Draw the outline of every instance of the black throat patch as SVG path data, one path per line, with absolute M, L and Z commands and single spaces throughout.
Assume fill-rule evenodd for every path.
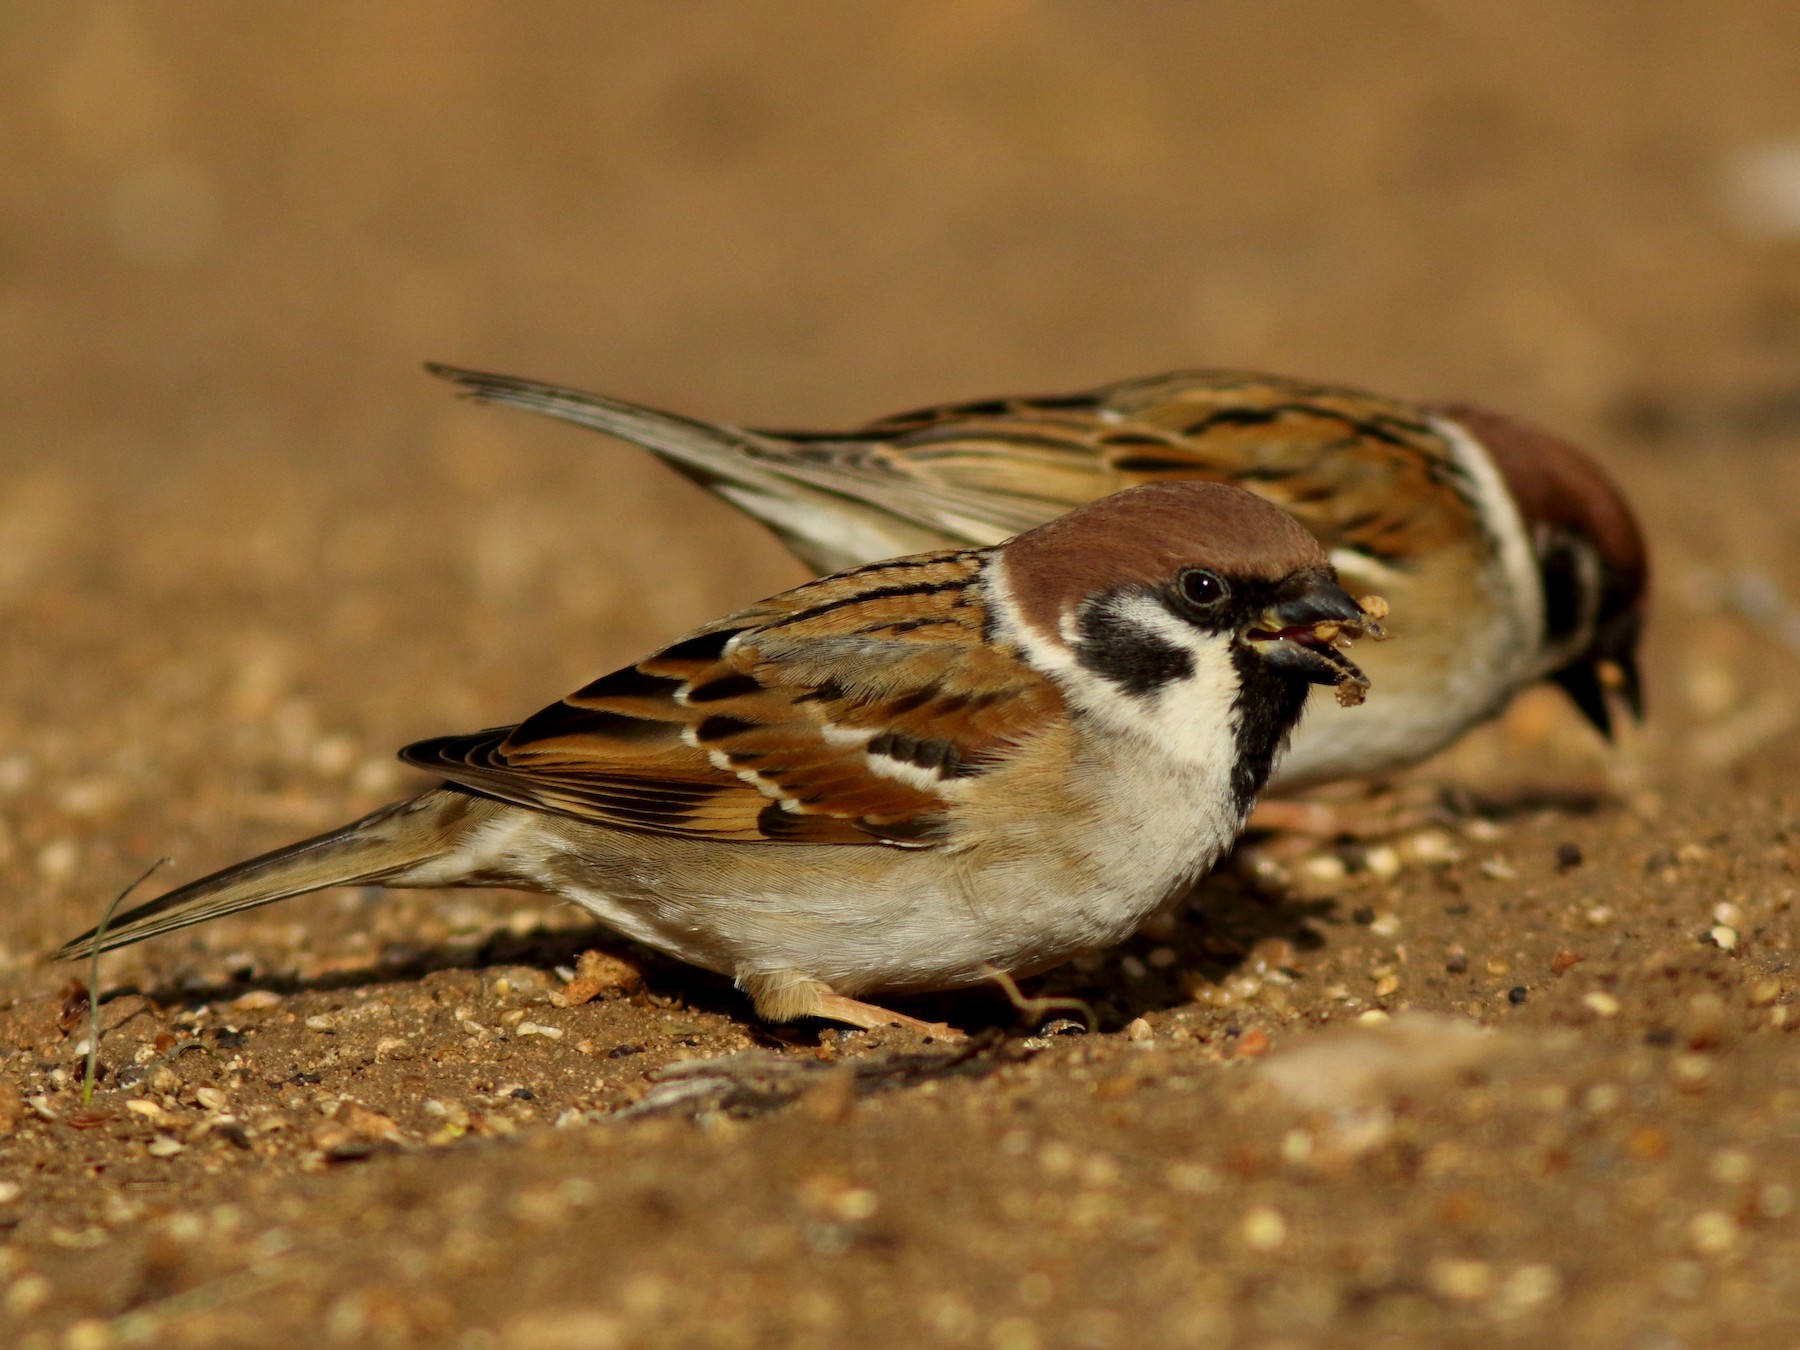
M 1107 680 L 1129 696 L 1150 697 L 1172 681 L 1186 679 L 1194 673 L 1194 663 L 1190 653 L 1118 613 L 1109 602 L 1110 597 L 1103 596 L 1084 606 L 1077 617 L 1077 639 L 1073 651 L 1080 666 Z
M 1233 704 L 1237 754 L 1232 770 L 1231 789 L 1234 807 L 1240 815 L 1247 814 L 1271 774 L 1275 755 L 1283 747 L 1302 714 L 1312 685 L 1300 680 L 1276 675 L 1258 654 L 1240 645 L 1234 645 L 1230 656 L 1240 684 Z

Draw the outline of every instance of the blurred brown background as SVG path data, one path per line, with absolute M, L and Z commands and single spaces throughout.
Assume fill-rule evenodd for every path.
M 1719 1344 L 1731 1325 L 1791 1330 L 1800 1062 L 1789 1047 L 1800 625 L 1800 113 L 1800 7 L 1787 0 L 1362 0 L 764 0 L 116 4 L 13 0 L 0 21 L 0 987 L 0 1310 L 37 1350 L 101 1350 L 115 1331 L 89 1319 L 144 1305 L 199 1344 L 424 1344 L 610 1347 L 685 1315 L 681 1344 L 920 1344 L 923 1335 L 1001 1350 L 1122 1344 L 1322 1345 L 1347 1325 L 1385 1343 Z M 160 853 L 176 881 L 364 812 L 404 789 L 392 749 L 415 737 L 509 721 L 678 631 L 802 576 L 769 538 L 635 451 L 521 415 L 463 405 L 419 369 L 427 358 L 545 378 L 747 425 L 831 426 L 942 399 L 1064 389 L 1185 365 L 1246 367 L 1499 406 L 1590 444 L 1642 510 L 1657 557 L 1650 724 L 1612 757 L 1548 692 L 1426 773 L 1620 789 L 1586 821 L 1555 811 L 1463 840 L 1468 866 L 1360 879 L 1303 913 L 1322 936 L 1307 980 L 1258 1003 L 1204 977 L 1156 1004 L 1121 961 L 1106 978 L 1155 1020 L 1156 1045 L 1107 1036 L 1044 1053 L 1042 1074 L 822 1121 L 803 1112 L 744 1132 L 537 1131 L 528 1150 L 473 1139 L 614 1109 L 673 1057 L 730 1050 L 762 1035 L 717 983 L 656 974 L 657 1000 L 530 1014 L 570 1025 L 567 1043 L 472 1040 L 446 1010 L 515 1026 L 544 962 L 495 978 L 480 956 L 383 983 L 369 968 L 406 943 L 482 942 L 506 896 L 306 899 L 109 957 L 108 986 L 262 981 L 240 1072 L 194 1054 L 164 1122 L 122 1115 L 93 1135 L 25 1109 L 70 1110 L 78 1029 L 53 1017 L 63 972 L 31 964 Z M 1521 1087 L 1454 1098 L 1367 1166 L 1321 1179 L 1223 1061 L 1353 1015 L 1374 990 L 1476 1022 L 1525 1026 Z M 815 1244 L 818 1157 L 877 1193 L 891 1245 L 842 1258 Z M 316 1178 L 338 1094 L 359 1094 L 411 1152 Z M 205 1137 L 197 1083 L 268 1124 L 252 1151 Z M 535 1310 L 593 1289 L 607 1309 L 548 1340 Z M 297 1251 L 276 1314 L 254 1281 L 263 1249 Z M 419 1103 L 470 1086 L 466 1147 Z M 1280 959 L 1254 935 L 1207 947 L 1260 972 Z M 1060 1186 L 1084 1228 L 1020 1219 Z M 348 1008 L 372 1047 L 315 1028 Z M 1139 1064 L 1175 1085 L 1139 1111 Z M 534 1175 L 556 1205 L 507 1209 Z M 377 1069 L 390 1029 L 419 1056 Z M 1101 1103 L 1085 1064 L 1127 1086 Z

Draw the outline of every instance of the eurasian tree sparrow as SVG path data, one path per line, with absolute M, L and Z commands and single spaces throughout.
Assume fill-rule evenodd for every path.
M 858 1000 L 869 994 L 940 989 L 1038 971 L 1130 935 L 1146 917 L 1180 898 L 1233 842 L 1315 683 L 1354 703 L 1367 683 L 1339 648 L 1373 627 L 1379 604 L 1361 607 L 1338 585 L 1323 549 L 1277 507 L 1234 487 L 1192 482 L 1141 486 L 1082 507 L 994 547 L 926 553 L 850 569 L 746 608 L 602 678 L 515 726 L 420 742 L 400 756 L 448 781 L 342 828 L 185 884 L 68 943 L 57 955 L 75 958 L 327 886 L 499 886 L 548 892 L 582 905 L 620 933 L 682 960 L 732 977 L 770 1020 L 816 1015 L 860 1026 L 906 1020 Z
M 1423 759 L 1502 710 L 1515 693 L 1541 679 L 1555 679 L 1603 734 L 1612 732 L 1603 678 L 1612 680 L 1635 717 L 1642 712 L 1636 650 L 1646 597 L 1647 557 L 1633 514 L 1607 476 L 1579 451 L 1550 435 L 1474 407 L 1422 405 L 1262 375 L 1194 371 L 1149 377 L 1067 396 L 998 399 L 926 409 L 835 433 L 747 431 L 533 382 L 433 365 L 477 399 L 529 408 L 639 444 L 769 526 L 803 561 L 824 572 L 920 549 L 989 544 L 1110 492 L 1144 482 L 1201 479 L 1238 485 L 1289 511 L 1319 539 L 1352 595 L 1378 592 L 1392 603 L 1406 641 L 1366 657 L 1374 693 L 1353 716 L 1327 704 L 1308 714 L 1271 785 L 1288 789 L 1393 771 Z

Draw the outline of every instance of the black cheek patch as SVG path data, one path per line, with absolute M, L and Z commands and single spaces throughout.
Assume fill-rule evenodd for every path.
M 1100 603 L 1086 607 L 1077 619 L 1078 639 L 1075 648 L 1076 659 L 1083 667 L 1110 682 L 1129 695 L 1143 697 L 1153 694 L 1171 682 L 1192 677 L 1195 668 L 1191 654 Z

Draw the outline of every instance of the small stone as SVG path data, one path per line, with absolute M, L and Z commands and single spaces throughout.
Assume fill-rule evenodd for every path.
M 522 1037 L 534 1036 L 553 1041 L 560 1041 L 564 1035 L 563 1030 L 557 1027 L 520 1021 L 515 1028 L 515 1035 Z
M 1400 987 L 1400 980 L 1397 974 L 1390 973 L 1380 977 L 1376 982 L 1374 992 L 1377 997 L 1387 997 L 1397 992 Z
M 1739 935 L 1737 929 L 1721 924 L 1710 929 L 1708 935 L 1712 942 L 1723 951 L 1729 952 L 1735 950 L 1739 942 Z
M 107 1322 L 93 1318 L 85 1318 L 72 1323 L 64 1332 L 61 1344 L 63 1350 L 110 1350 L 114 1343 L 113 1332 Z
M 1581 865 L 1584 860 L 1583 850 L 1579 844 L 1571 841 L 1558 844 L 1556 851 L 1556 862 L 1558 867 L 1563 870 L 1570 870 Z
M 1147 957 L 1147 963 L 1152 969 L 1165 970 L 1174 967 L 1178 961 L 1178 955 L 1174 948 L 1166 946 L 1158 946 L 1150 951 Z
M 1739 1185 L 1749 1181 L 1755 1173 L 1754 1161 L 1748 1153 L 1737 1149 L 1726 1149 L 1718 1152 L 1709 1161 L 1708 1174 L 1714 1181 L 1727 1185 Z
M 1445 963 L 1445 969 L 1448 973 L 1457 974 L 1462 974 L 1467 972 L 1469 968 L 1469 959 L 1466 953 L 1459 950 L 1451 952 L 1447 957 Z
M 245 1011 L 263 1010 L 279 1006 L 283 1000 L 283 995 L 269 990 L 252 990 L 233 1000 L 229 1006 L 234 1010 Z
M 1376 913 L 1372 907 L 1364 905 L 1355 908 L 1351 915 L 1353 922 L 1359 925 L 1368 926 L 1374 924 L 1376 917 Z
M 1442 1258 L 1432 1262 L 1428 1271 L 1429 1283 L 1439 1295 L 1453 1302 L 1464 1303 L 1480 1302 L 1493 1294 L 1497 1283 L 1493 1268 L 1485 1262 L 1470 1259 Z
M 1622 1005 L 1616 997 L 1603 991 L 1592 991 L 1583 996 L 1581 1001 L 1583 1005 L 1598 1016 L 1608 1018 L 1615 1016 L 1621 1011 Z
M 1562 1279 L 1555 1268 L 1546 1264 L 1534 1263 L 1520 1266 L 1505 1279 L 1497 1293 L 1497 1300 L 1507 1312 L 1527 1312 L 1541 1307 L 1557 1298 L 1562 1291 Z
M 1377 936 L 1387 938 L 1398 936 L 1402 929 L 1402 923 L 1398 916 L 1391 912 L 1385 912 L 1378 915 L 1370 926 L 1371 932 Z
M 842 1222 L 862 1222 L 872 1218 L 879 1211 L 879 1198 L 873 1190 L 861 1187 L 851 1187 L 840 1192 L 831 1199 L 827 1206 L 828 1214 Z
M 1124 1031 L 1127 1039 L 1136 1042 L 1146 1042 L 1155 1039 L 1155 1031 L 1149 1022 L 1143 1017 L 1137 1017 L 1127 1024 Z
M 1496 855 L 1479 863 L 1477 868 L 1485 877 L 1495 880 L 1513 880 L 1518 878 L 1517 870 L 1503 857 Z
M 1238 1039 L 1234 1052 L 1235 1058 L 1253 1058 L 1266 1054 L 1270 1048 L 1271 1042 L 1266 1032 L 1259 1028 L 1251 1028 Z
M 1243 1242 L 1250 1250 L 1261 1253 L 1269 1253 L 1279 1249 L 1286 1241 L 1288 1231 L 1286 1221 L 1280 1212 L 1271 1206 L 1257 1205 L 1246 1211 L 1240 1223 L 1240 1232 Z
M 1504 976 L 1510 972 L 1510 963 L 1504 958 L 1491 958 L 1486 962 L 1485 969 L 1490 976 Z
M 1757 1206 L 1761 1214 L 1767 1219 L 1781 1219 L 1793 1212 L 1795 1201 L 1794 1192 L 1790 1186 L 1779 1183 L 1770 1183 L 1761 1188 L 1757 1196 Z
M 0 1205 L 8 1205 L 17 1200 L 22 1193 L 22 1187 L 15 1181 L 0 1181 Z
M 1735 903 L 1728 901 L 1723 901 L 1714 905 L 1712 912 L 1712 917 L 1715 924 L 1737 927 L 1741 925 L 1743 916 L 1741 908 Z
M 1774 1003 L 1782 995 L 1782 985 L 1779 979 L 1770 977 L 1757 981 L 1749 990 L 1749 1001 L 1752 1006 L 1761 1007 Z
M 1297 865 L 1295 870 L 1301 879 L 1316 886 L 1326 887 L 1338 885 L 1347 878 L 1348 870 L 1343 860 L 1333 854 L 1319 854 L 1305 859 Z
M 217 1088 L 209 1086 L 203 1086 L 195 1089 L 195 1100 L 205 1109 L 211 1111 L 221 1111 L 227 1106 L 229 1100 L 226 1093 Z
M 1514 986 L 1507 991 L 1507 1000 L 1510 1005 L 1517 1006 L 1526 1002 L 1529 996 L 1529 989 L 1525 986 Z
M 1612 921 L 1613 913 L 1611 907 L 1601 904 L 1597 904 L 1588 908 L 1584 915 L 1585 922 L 1591 927 L 1604 927 Z
M 1550 967 L 1553 975 L 1559 976 L 1578 965 L 1586 961 L 1586 957 L 1576 952 L 1565 950 L 1560 950 L 1553 956 Z
M 1380 881 L 1390 881 L 1401 871 L 1402 859 L 1397 849 L 1389 845 L 1376 845 L 1365 850 L 1362 859 L 1363 870 L 1371 876 Z
M 1718 1256 L 1729 1252 L 1738 1244 L 1740 1226 L 1732 1215 L 1722 1210 L 1707 1210 L 1695 1215 L 1689 1222 L 1688 1229 L 1690 1244 L 1696 1253 L 1703 1256 Z
M 17 1318 L 23 1318 L 39 1310 L 51 1298 L 51 1287 L 47 1279 L 37 1273 L 25 1273 L 13 1280 L 6 1293 L 5 1304 L 8 1313 Z
M 1136 981 L 1145 979 L 1148 974 L 1148 969 L 1142 960 L 1133 955 L 1124 955 L 1120 961 L 1120 969 L 1126 978 Z
M 308 1030 L 320 1033 L 334 1033 L 337 1029 L 335 1020 L 329 1015 L 321 1014 L 307 1017 L 302 1025 Z
M 1357 1023 L 1368 1025 L 1374 1025 L 1391 1022 L 1390 1014 L 1379 1009 L 1370 1009 L 1362 1012 L 1355 1019 Z
M 147 1150 L 150 1156 L 157 1158 L 167 1158 L 175 1156 L 185 1151 L 185 1145 L 179 1141 L 169 1136 L 160 1136 L 148 1143 Z

